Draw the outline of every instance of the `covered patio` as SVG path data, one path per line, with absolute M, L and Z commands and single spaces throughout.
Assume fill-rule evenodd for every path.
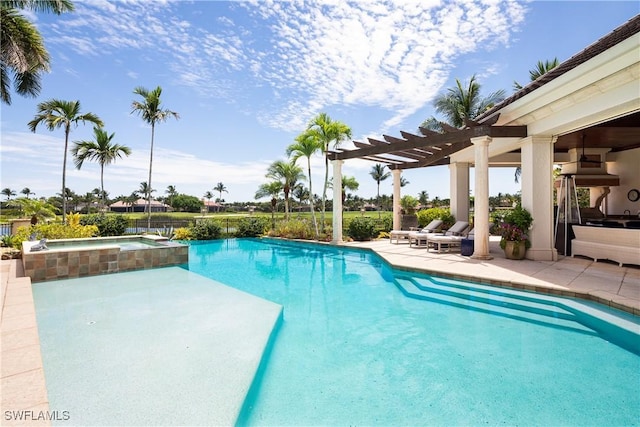
M 475 199 L 473 220 L 475 231 L 473 259 L 491 259 L 489 247 L 489 167 L 521 166 L 522 204 L 532 214 L 534 221 L 530 234 L 532 246 L 527 252 L 527 259 L 554 262 L 558 257 L 555 241 L 554 165 L 563 165 L 562 173 L 575 179 L 577 184 L 590 188 L 591 205 L 605 217 L 626 215 L 630 218 L 640 216 L 640 204 L 627 194 L 640 187 L 640 94 L 640 14 L 633 18 L 489 110 L 460 129 L 444 125 L 445 133 L 437 133 L 420 127 L 420 135 L 402 131 L 400 137 L 384 135 L 381 140 L 371 138 L 366 142 L 354 141 L 356 150 L 336 150 L 328 154 L 333 166 L 333 180 L 338 183 L 342 176 L 341 167 L 344 161 L 356 158 L 369 160 L 387 165 L 393 174 L 393 229 L 400 229 L 400 176 L 403 169 L 449 165 L 451 212 L 457 220 L 469 220 L 470 167 L 474 167 L 475 185 L 473 191 Z M 334 186 L 333 244 L 342 242 L 341 186 Z

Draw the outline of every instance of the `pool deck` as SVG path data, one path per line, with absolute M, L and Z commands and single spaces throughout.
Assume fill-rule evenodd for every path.
M 444 275 L 466 279 L 471 278 L 485 282 L 548 293 L 587 298 L 640 315 L 640 266 L 625 266 L 604 262 L 596 262 L 583 258 L 562 257 L 554 262 L 506 259 L 496 240 L 492 239 L 489 247 L 493 260 L 477 260 L 462 256 L 458 253 L 434 253 L 422 248 L 409 247 L 407 243 L 391 244 L 386 240 L 344 243 L 343 246 L 362 248 L 374 251 L 396 268 Z M 49 410 L 48 400 L 30 278 L 24 276 L 20 260 L 2 260 L 0 274 L 2 310 L 0 326 L 2 336 L 1 359 L 2 363 L 1 378 L 3 425 L 51 425 L 47 420 L 24 422 L 5 420 L 5 410 L 22 411 L 33 411 L 32 417 Z

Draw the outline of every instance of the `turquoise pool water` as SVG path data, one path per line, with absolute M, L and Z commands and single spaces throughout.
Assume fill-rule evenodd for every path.
M 596 312 L 593 305 L 579 301 L 540 297 L 527 293 L 495 293 L 491 288 L 395 272 L 370 253 L 296 244 L 268 244 L 250 240 L 228 240 L 190 246 L 190 270 L 284 306 L 284 318 L 267 363 L 245 408 L 240 424 L 255 425 L 640 425 L 640 358 L 638 350 L 638 320 L 630 316 L 612 317 L 613 311 Z M 598 320 L 595 315 L 611 319 L 609 323 Z

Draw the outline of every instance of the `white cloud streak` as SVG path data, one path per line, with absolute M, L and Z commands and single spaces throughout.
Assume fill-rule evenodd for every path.
M 186 8 L 197 9 L 198 3 L 132 1 L 124 2 L 93 1 L 77 4 L 77 11 L 49 26 L 49 42 L 75 50 L 80 55 L 109 55 L 125 49 L 161 55 L 179 84 L 189 87 L 203 97 L 226 98 L 228 102 L 242 104 L 256 88 L 270 91 L 270 102 L 254 113 L 264 125 L 287 131 L 299 131 L 313 115 L 334 105 L 377 107 L 388 112 L 388 117 L 381 126 L 382 131 L 394 127 L 429 103 L 447 81 L 455 60 L 464 54 L 509 43 L 510 37 L 524 18 L 525 7 L 515 0 L 467 1 L 417 1 L 413 0 L 363 1 L 297 1 L 254 0 L 229 4 L 228 13 L 213 17 L 204 28 L 188 21 L 181 14 Z

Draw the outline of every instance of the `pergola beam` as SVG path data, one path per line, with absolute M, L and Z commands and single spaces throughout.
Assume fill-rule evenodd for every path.
M 400 132 L 406 141 L 401 140 L 393 143 L 383 143 L 379 145 L 370 145 L 366 146 L 362 143 L 354 144 L 360 148 L 351 151 L 333 152 L 329 152 L 328 156 L 330 160 L 343 160 L 355 158 L 361 158 L 383 154 L 392 154 L 395 152 L 410 151 L 416 149 L 420 149 L 432 151 L 436 148 L 442 149 L 436 156 L 442 158 L 443 152 L 449 153 L 443 156 L 446 156 L 464 148 L 458 143 L 467 142 L 472 138 L 483 136 L 487 136 L 492 138 L 511 137 L 518 137 L 522 138 L 527 136 L 527 126 L 493 126 L 485 124 L 471 128 L 462 129 L 455 132 L 431 135 L 427 137 L 415 135 L 405 132 Z

